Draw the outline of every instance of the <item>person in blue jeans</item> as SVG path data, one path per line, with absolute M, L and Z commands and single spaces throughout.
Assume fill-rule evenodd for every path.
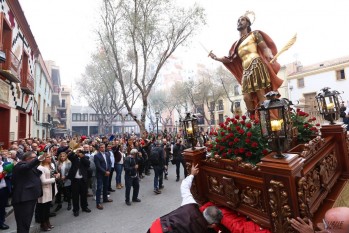
M 164 188 L 163 183 L 163 175 L 164 169 L 167 169 L 167 166 L 165 166 L 166 163 L 164 155 L 164 150 L 162 146 L 161 145 L 161 141 L 156 141 L 155 144 L 151 150 L 151 154 L 150 156 L 151 158 L 155 157 L 157 158 L 156 160 L 152 159 L 151 160 L 151 165 L 153 166 L 154 172 L 154 191 L 156 194 L 160 194 L 162 192 L 159 190 Z
M 124 155 L 123 154 L 120 150 L 121 150 L 118 139 L 115 143 L 114 147 L 112 149 L 114 154 L 115 160 L 114 168 L 116 173 L 116 188 L 118 189 L 122 189 L 120 188 L 124 187 L 121 182 L 121 176 L 123 168 L 124 159 Z

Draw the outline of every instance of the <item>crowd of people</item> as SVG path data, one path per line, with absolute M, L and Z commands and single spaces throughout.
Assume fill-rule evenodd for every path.
M 90 197 L 94 199 L 97 209 L 103 210 L 103 205 L 113 201 L 110 197 L 110 192 L 115 192 L 115 189 L 125 189 L 125 204 L 128 206 L 141 201 L 138 196 L 139 190 L 139 181 L 147 175 L 151 175 L 150 169 L 154 170 L 154 193 L 159 195 L 164 187 L 162 179 L 168 179 L 167 167 L 170 161 L 176 165 L 177 181 L 180 177 L 180 166 L 184 170 L 183 174 L 186 178 L 187 173 L 182 152 L 186 148 L 181 137 L 163 134 L 157 138 L 152 134 L 144 133 L 141 138 L 135 135 L 111 135 L 100 137 L 88 137 L 84 136 L 71 138 L 67 137 L 44 139 L 33 138 L 20 140 L 12 143 L 8 150 L 0 150 L 0 229 L 4 230 L 10 228 L 5 222 L 5 206 L 13 205 L 17 226 L 17 232 L 28 232 L 33 216 L 40 225 L 42 231 L 49 231 L 54 227 L 49 220 L 63 207 L 72 212 L 73 216 L 78 217 L 80 211 L 91 212 L 87 199 Z M 11 170 L 7 167 L 11 164 Z
M 198 209 L 198 205 L 193 198 L 190 192 L 191 183 L 200 170 L 194 164 L 191 169 L 186 168 L 183 152 L 187 147 L 181 136 L 164 135 L 157 137 L 146 133 L 140 137 L 135 135 L 125 136 L 110 135 L 102 137 L 90 137 L 56 138 L 41 140 L 37 138 L 21 140 L 12 143 L 9 149 L 0 151 L 0 231 L 10 228 L 5 222 L 5 207 L 12 204 L 17 226 L 17 232 L 29 232 L 30 227 L 33 216 L 40 225 L 42 231 L 49 231 L 54 227 L 49 220 L 63 207 L 72 212 L 72 216 L 78 217 L 80 211 L 90 213 L 91 209 L 88 205 L 88 197 L 93 198 L 98 210 L 104 210 L 103 206 L 113 201 L 110 197 L 110 192 L 115 192 L 115 189 L 125 189 L 125 205 L 129 206 L 142 200 L 138 196 L 140 187 L 139 183 L 141 179 L 154 173 L 154 194 L 159 195 L 164 187 L 162 179 L 168 179 L 167 169 L 170 162 L 176 166 L 176 181 L 180 181 L 182 166 L 184 179 L 181 186 L 181 191 L 183 202 L 180 208 L 156 220 L 147 232 L 157 233 L 159 228 L 174 229 L 183 229 L 179 232 L 196 232 L 189 229 L 199 228 L 204 232 L 216 232 L 217 227 L 223 232 L 228 232 L 220 223 L 222 213 L 215 206 L 201 213 Z M 307 223 L 300 218 L 291 220 L 292 226 L 300 232 L 312 232 L 314 228 L 311 222 Z M 202 144 L 210 143 L 209 135 L 202 134 Z M 339 229 L 347 229 L 348 222 L 344 221 Z M 195 218 L 198 225 L 194 226 L 191 218 Z M 348 214 L 349 209 L 340 209 L 343 213 Z M 328 223 L 331 224 L 334 220 L 329 218 Z M 199 223 L 196 219 L 201 219 Z

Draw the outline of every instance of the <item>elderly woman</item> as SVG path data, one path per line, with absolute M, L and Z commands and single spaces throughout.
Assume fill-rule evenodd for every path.
M 50 231 L 53 227 L 49 221 L 50 205 L 51 202 L 56 193 L 53 194 L 52 185 L 53 184 L 54 184 L 56 179 L 60 177 L 59 173 L 55 174 L 52 173 L 51 169 L 51 162 L 52 156 L 48 152 L 45 156 L 45 158 L 38 167 L 38 168 L 42 173 L 40 177 L 40 178 L 42 185 L 42 193 L 43 195 L 38 199 L 37 208 L 38 208 L 39 220 L 41 224 L 41 230 L 44 231 Z M 57 191 L 57 188 L 53 189 Z

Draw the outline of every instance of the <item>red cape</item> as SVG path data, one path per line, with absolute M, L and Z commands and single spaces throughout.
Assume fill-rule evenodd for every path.
M 229 57 L 225 57 L 231 60 L 231 62 L 227 63 L 223 63 L 226 68 L 233 74 L 241 86 L 242 77 L 243 73 L 242 61 L 238 55 L 237 52 L 237 48 L 235 48 L 239 45 L 237 40 L 232 46 L 229 52 Z M 277 91 L 278 88 L 282 85 L 283 81 L 283 80 L 276 76 L 280 69 L 280 64 L 275 61 L 273 64 L 270 64 L 265 57 L 263 53 L 260 49 L 261 48 L 257 47 L 257 51 L 265 65 L 266 65 L 270 75 L 271 84 L 271 88 L 270 90 L 266 90 L 266 92 L 271 91 Z M 266 44 L 271 50 L 272 54 L 275 56 L 277 53 L 277 49 L 275 44 L 271 38 L 265 33 L 261 31 L 258 31 L 262 36 Z M 254 98 L 255 104 L 258 104 L 258 102 L 255 95 L 254 94 Z

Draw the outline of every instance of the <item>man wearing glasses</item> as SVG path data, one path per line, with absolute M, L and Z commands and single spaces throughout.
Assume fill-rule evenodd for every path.
M 349 231 L 349 208 L 347 207 L 338 207 L 330 209 L 325 213 L 325 215 L 323 222 L 324 230 L 316 231 L 314 230 L 312 222 L 307 223 L 304 221 L 299 217 L 298 216 L 296 221 L 296 219 L 291 219 L 290 221 L 293 228 L 302 233 L 315 233 L 313 232 L 320 233 L 348 233 Z
M 22 160 L 16 164 L 13 170 L 12 180 L 13 188 L 12 204 L 14 209 L 14 213 L 17 225 L 17 232 L 22 233 L 29 232 L 29 230 L 33 215 L 35 206 L 38 198 L 42 195 L 41 182 L 40 178 L 41 172 L 37 168 L 41 161 L 45 159 L 44 155 L 37 157 L 33 151 L 29 151 L 24 154 Z

